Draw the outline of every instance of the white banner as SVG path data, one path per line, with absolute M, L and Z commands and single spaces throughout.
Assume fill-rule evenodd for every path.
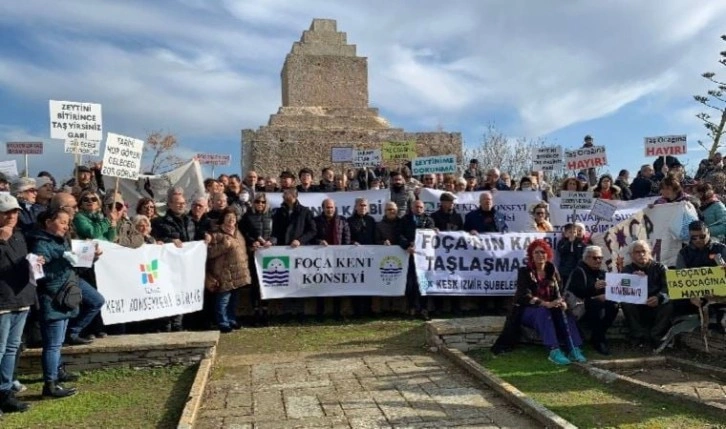
M 129 205 L 130 211 L 134 211 L 137 203 L 142 197 L 152 198 L 158 203 L 165 204 L 168 190 L 173 187 L 180 187 L 184 189 L 188 207 L 191 207 L 191 199 L 206 195 L 203 182 L 204 178 L 198 161 L 191 161 L 167 173 L 160 175 L 139 175 L 138 180 L 121 179 L 119 183 L 119 191 L 122 195 L 125 203 Z M 115 183 L 115 177 L 104 177 L 104 184 L 107 191 L 113 190 Z
M 409 256 L 400 246 L 382 246 L 362 245 L 360 246 L 303 246 L 296 248 L 285 246 L 276 246 L 255 251 L 255 260 L 262 299 L 338 296 L 401 296 L 405 293 Z
M 674 156 L 679 155 L 685 155 L 687 152 L 687 135 L 667 135 L 669 136 L 645 137 L 644 140 L 645 156 L 649 157 Z
M 676 227 L 680 230 L 682 226 L 682 220 L 686 211 L 686 202 L 679 203 L 663 204 L 657 205 L 652 208 L 647 207 L 609 229 L 604 233 L 594 234 L 591 238 L 592 243 L 599 246 L 603 249 L 604 267 L 607 271 L 614 271 L 617 256 L 624 257 L 624 266 L 630 263 L 629 247 L 632 242 L 640 239 L 648 241 L 651 246 L 654 260 L 658 261 L 667 266 L 675 266 L 678 253 L 684 243 L 671 232 L 672 228 Z
M 544 238 L 555 250 L 559 234 L 551 233 L 530 233 L 486 234 L 472 235 L 467 232 L 438 232 L 419 229 L 416 234 L 414 261 L 421 295 L 475 295 L 508 296 L 514 295 L 516 288 L 517 270 L 525 264 L 526 248 L 534 239 Z
M 614 215 L 618 208 L 613 204 L 606 200 L 600 199 L 595 199 L 590 212 L 591 215 L 599 219 L 607 221 L 612 221 Z
M 70 140 L 65 140 L 64 147 L 64 153 L 70 153 L 83 155 L 98 156 L 100 153 L 101 141 L 95 141 L 79 139 L 72 139 Z
M 381 149 L 354 149 L 352 155 L 352 163 L 353 167 L 359 168 L 368 167 L 374 167 L 382 164 L 382 156 Z
M 541 201 L 541 193 L 532 191 L 493 191 L 495 209 L 505 215 L 509 233 L 532 230 L 533 220 L 529 212 L 534 206 Z M 479 209 L 479 197 L 482 191 L 474 192 L 460 192 L 455 195 L 455 209 L 463 218 L 467 213 Z M 426 208 L 426 212 L 430 214 L 439 209 L 440 205 L 439 197 L 445 191 L 422 188 L 418 198 L 423 201 Z
M 552 147 L 545 147 L 537 148 L 533 161 L 533 170 L 540 171 L 552 171 L 561 168 L 563 165 L 563 152 L 561 146 L 554 146 Z
M 141 166 L 141 160 L 143 152 L 144 141 L 112 133 L 107 134 L 106 146 L 103 159 L 102 171 L 102 175 L 116 177 L 123 179 L 130 179 L 137 180 Z
M 6 151 L 8 155 L 43 155 L 44 146 L 43 142 L 6 142 Z
M 352 161 L 353 153 L 353 148 L 349 147 L 332 147 L 331 150 L 331 163 L 344 163 Z
M 352 216 L 355 211 L 355 200 L 360 197 L 368 199 L 369 208 L 369 213 L 377 222 L 382 219 L 384 212 L 384 206 L 386 201 L 390 200 L 390 190 L 386 189 L 382 190 L 373 190 L 342 192 L 325 193 L 315 192 L 302 192 L 298 194 L 299 203 L 312 211 L 314 216 L 322 215 L 322 202 L 329 197 L 335 201 L 338 215 L 346 217 Z M 271 210 L 277 210 L 282 204 L 282 193 L 266 193 L 268 204 Z
M 602 167 L 608 164 L 607 163 L 606 150 L 604 146 L 593 146 L 576 149 L 566 150 L 564 155 L 566 167 L 567 170 L 578 170 Z
M 441 156 L 420 157 L 412 159 L 412 175 L 418 175 L 444 173 L 455 173 L 457 170 L 457 163 L 455 155 L 439 155 Z
M 104 296 L 106 303 L 102 310 L 104 324 L 114 324 L 159 318 L 194 312 L 202 309 L 207 247 L 202 241 L 184 243 L 182 248 L 177 248 L 173 244 L 157 245 L 144 245 L 137 249 L 126 248 L 109 242 L 99 241 L 103 254 L 95 264 L 95 273 L 99 292 Z
M 586 211 L 591 209 L 593 204 L 593 193 L 586 191 L 583 192 L 579 191 L 563 191 L 559 192 L 561 196 L 559 202 L 558 207 L 563 210 L 584 210 Z
M 196 158 L 200 164 L 206 165 L 223 166 L 227 166 L 231 164 L 231 154 L 215 154 L 197 153 Z
M 590 233 L 603 233 L 620 222 L 630 218 L 636 213 L 655 201 L 658 197 L 645 198 L 627 201 L 609 201 L 609 204 L 616 206 L 616 210 L 611 221 L 604 221 L 598 218 L 586 211 L 574 213 L 570 210 L 560 209 L 561 198 L 554 197 L 550 199 L 550 221 L 556 231 L 562 231 L 565 224 L 579 222 L 584 224 L 586 229 Z
M 606 288 L 605 299 L 609 301 L 636 304 L 645 304 L 648 297 L 648 280 L 647 276 L 643 276 L 632 274 L 606 273 Z
M 81 139 L 99 141 L 103 140 L 102 123 L 102 109 L 101 104 L 50 100 L 49 102 L 50 114 L 50 124 L 51 138 L 64 140 L 73 139 Z
M 14 178 L 18 176 L 17 161 L 15 160 L 7 160 L 5 161 L 0 161 L 0 171 L 6 178 L 10 179 Z

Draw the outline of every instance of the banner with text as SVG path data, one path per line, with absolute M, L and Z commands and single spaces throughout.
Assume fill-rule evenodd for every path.
M 353 148 L 349 147 L 332 147 L 331 150 L 331 163 L 346 163 L 352 161 L 353 153 Z
M 545 239 L 555 249 L 559 234 L 551 233 L 521 233 L 472 235 L 467 232 L 441 232 L 419 229 L 416 233 L 414 261 L 421 295 L 474 295 L 511 296 L 516 292 L 517 270 L 525 264 L 527 246 L 537 238 Z
M 648 137 L 644 137 L 645 156 L 648 157 L 674 156 L 681 155 L 685 155 L 687 152 L 687 135 L 667 135 L 669 136 Z
M 457 169 L 456 155 L 440 155 L 442 156 L 419 157 L 412 160 L 412 175 L 418 175 L 442 173 L 455 173 Z
M 73 139 L 81 139 L 99 141 L 103 140 L 102 123 L 102 104 L 49 100 L 51 138 L 64 140 Z
M 416 157 L 416 141 L 409 141 L 407 142 L 384 142 L 382 145 L 382 155 L 384 160 L 389 161 L 409 161 Z
M 372 190 L 328 193 L 312 192 L 298 193 L 298 199 L 300 204 L 308 208 L 312 211 L 314 216 L 322 215 L 322 202 L 329 197 L 335 201 L 338 215 L 346 217 L 352 216 L 355 210 L 355 202 L 356 198 L 367 198 L 369 206 L 369 213 L 377 222 L 382 219 L 384 212 L 384 206 L 386 201 L 390 200 L 390 190 L 386 189 L 382 190 Z M 267 197 L 268 205 L 271 210 L 277 210 L 282 204 L 282 193 L 266 193 Z
M 95 273 L 99 292 L 104 296 L 106 303 L 102 310 L 103 321 L 106 325 L 153 319 L 198 311 L 202 309 L 207 247 L 202 241 L 184 243 L 180 249 L 171 244 L 161 245 L 147 245 L 134 249 L 124 247 L 104 241 L 98 241 L 103 253 L 95 264 Z
M 375 167 L 382 164 L 382 158 L 381 149 L 354 149 L 352 155 L 352 163 L 353 167 L 359 168 L 370 167 Z
M 620 222 L 630 218 L 637 212 L 642 210 L 655 201 L 658 197 L 645 198 L 627 201 L 608 201 L 617 208 L 616 209 L 611 221 L 603 221 L 592 214 L 587 210 L 579 211 L 574 214 L 572 209 L 565 209 L 561 208 L 562 198 L 557 197 L 553 197 L 549 199 L 550 205 L 550 221 L 556 231 L 562 231 L 565 224 L 579 222 L 584 224 L 586 229 L 590 233 L 603 233 L 613 227 Z
M 645 304 L 648 297 L 648 280 L 647 276 L 643 276 L 632 274 L 610 273 L 606 273 L 606 291 L 605 296 L 606 300 L 616 302 L 636 304 Z
M 678 270 L 674 269 L 667 270 L 666 277 L 670 299 L 682 299 L 714 297 L 722 297 L 726 296 L 726 268 L 722 267 L 701 267 L 703 268 L 682 269 Z
M 200 164 L 206 165 L 223 166 L 227 166 L 231 164 L 231 154 L 217 154 L 197 153 L 196 158 Z
M 4 175 L 7 179 L 11 179 L 18 176 L 17 161 L 15 160 L 7 160 L 5 161 L 0 161 L 0 173 Z
M 137 139 L 108 132 L 102 167 L 102 175 L 116 177 L 123 179 L 130 179 L 137 180 L 141 166 L 144 141 Z
M 563 152 L 561 146 L 555 146 L 551 147 L 541 147 L 536 149 L 535 155 L 533 161 L 533 170 L 538 171 L 553 171 L 562 167 L 563 165 Z
M 508 232 L 522 232 L 532 230 L 533 220 L 529 212 L 534 206 L 541 201 L 541 192 L 497 191 L 492 194 L 494 195 L 494 207 L 505 215 Z M 456 194 L 454 203 L 456 211 L 463 217 L 468 213 L 479 208 L 479 197 L 483 191 L 461 192 Z M 440 205 L 439 197 L 445 191 L 422 188 L 418 198 L 423 201 L 426 208 L 426 212 L 430 214 L 439 209 Z
M 97 141 L 78 139 L 72 139 L 64 141 L 64 152 L 69 153 L 83 155 L 97 156 L 100 154 L 100 150 L 101 142 Z
M 585 192 L 577 191 L 563 191 L 559 192 L 561 196 L 559 200 L 558 207 L 563 210 L 578 210 L 589 211 L 592 207 L 594 198 L 592 192 L 584 191 Z
M 688 209 L 685 202 L 667 204 L 657 205 L 652 208 L 647 207 L 609 229 L 604 233 L 593 234 L 591 238 L 592 244 L 600 246 L 603 251 L 603 264 L 607 271 L 614 271 L 616 256 L 624 257 L 624 265 L 630 264 L 629 245 L 636 240 L 645 240 L 651 245 L 653 259 L 667 266 L 675 266 L 678 253 L 682 246 L 683 242 L 671 232 L 671 226 L 680 223 Z
M 6 151 L 8 155 L 38 155 L 43 154 L 43 142 L 6 142 Z
M 607 163 L 606 150 L 604 146 L 592 146 L 569 150 L 565 150 L 565 165 L 567 170 L 578 170 L 602 167 L 608 164 Z
M 398 246 L 382 246 L 363 245 L 359 246 L 303 246 L 296 248 L 285 246 L 276 246 L 255 251 L 255 260 L 262 299 L 294 298 L 336 296 L 403 296 L 405 291 L 409 259 L 409 255 Z

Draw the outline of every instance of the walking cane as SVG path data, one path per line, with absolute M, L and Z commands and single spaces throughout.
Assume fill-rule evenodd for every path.
M 563 322 L 565 329 L 569 342 L 570 350 L 574 350 L 576 348 L 573 341 L 567 316 L 565 308 L 560 307 L 561 312 L 562 310 Z M 557 280 L 557 275 L 553 279 L 553 286 L 555 290 L 556 299 L 562 302 L 564 302 L 559 288 L 559 284 Z M 558 275 L 558 273 L 555 274 Z

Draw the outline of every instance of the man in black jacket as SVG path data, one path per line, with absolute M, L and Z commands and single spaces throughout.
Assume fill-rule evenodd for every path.
M 592 245 L 585 248 L 583 255 L 583 260 L 572 273 L 567 283 L 567 288 L 585 303 L 585 313 L 582 320 L 591 328 L 591 340 L 596 351 L 603 355 L 610 355 L 609 347 L 606 338 L 606 332 L 613 323 L 618 312 L 617 303 L 605 300 L 605 272 L 602 268 L 603 257 L 601 247 Z
M 652 166 L 648 164 L 644 164 L 641 168 L 637 176 L 630 185 L 631 198 L 634 199 L 649 197 L 658 195 L 658 185 L 654 177 L 655 172 Z
M 406 297 L 410 314 L 414 315 L 418 314 L 422 319 L 429 320 L 428 302 L 427 297 L 421 296 L 415 269 L 413 256 L 416 233 L 416 229 L 434 229 L 434 224 L 433 220 L 429 215 L 425 213 L 425 206 L 423 201 L 416 200 L 411 203 L 411 211 L 401 218 L 402 232 L 401 247 L 408 251 L 410 255 L 409 265 L 407 278 Z
M 366 198 L 358 197 L 355 201 L 355 213 L 347 219 L 350 228 L 351 240 L 352 244 L 367 245 L 373 245 L 377 244 L 377 231 L 375 219 L 368 214 L 369 208 L 369 204 Z M 372 298 L 369 296 L 361 296 L 352 298 L 353 311 L 355 316 L 363 316 L 370 315 L 372 311 Z
M 454 209 L 454 195 L 445 191 L 440 197 L 440 209 L 435 212 L 431 216 L 435 228 L 440 231 L 462 231 L 464 227 L 463 217 Z M 465 297 L 459 296 L 450 296 L 451 309 L 455 316 L 462 316 L 461 306 L 462 302 Z M 435 305 L 439 297 L 435 297 L 432 300 Z M 440 297 L 442 299 L 445 297 Z

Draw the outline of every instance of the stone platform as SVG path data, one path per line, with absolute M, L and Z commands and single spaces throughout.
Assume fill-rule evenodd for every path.
M 204 331 L 202 332 L 187 332 L 109 336 L 105 338 L 97 339 L 90 345 L 63 347 L 62 354 L 63 360 L 69 370 L 80 371 L 111 367 L 131 367 L 135 368 L 164 366 L 174 364 L 194 364 L 207 357 L 211 356 L 219 340 L 219 331 Z M 21 373 L 38 373 L 42 371 L 41 362 L 41 349 L 26 349 L 21 356 L 20 369 Z

